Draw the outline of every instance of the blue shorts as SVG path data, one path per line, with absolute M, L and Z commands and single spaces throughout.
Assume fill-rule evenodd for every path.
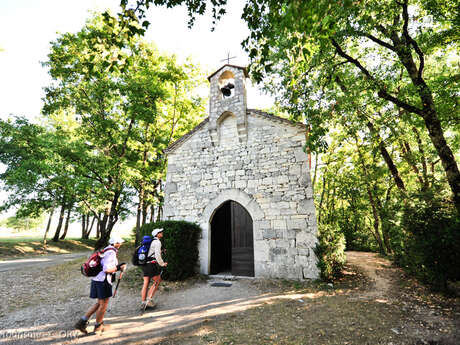
M 90 298 L 104 299 L 108 298 L 112 296 L 112 285 L 107 282 L 107 279 L 102 282 L 91 280 L 90 294 Z

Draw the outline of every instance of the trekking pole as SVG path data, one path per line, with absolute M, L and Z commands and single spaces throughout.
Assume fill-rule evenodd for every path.
M 148 305 L 151 301 L 153 297 L 154 292 L 161 281 L 161 278 L 163 271 L 162 269 L 160 272 L 158 283 L 154 279 L 154 282 L 150 289 L 149 289 L 146 302 L 143 307 L 143 311 L 144 313 Z
M 125 269 L 121 270 L 121 272 L 117 281 L 117 283 L 112 297 L 113 299 L 116 295 L 118 288 L 119 285 L 124 273 L 127 268 L 127 264 L 125 264 Z
M 115 297 L 118 290 L 119 285 L 122 278 L 126 269 L 127 269 L 127 263 L 126 266 L 124 270 L 121 270 L 114 292 L 112 296 L 112 300 Z M 106 311 L 110 312 L 111 310 L 112 305 L 113 307 L 113 302 L 111 301 L 110 300 L 110 304 Z

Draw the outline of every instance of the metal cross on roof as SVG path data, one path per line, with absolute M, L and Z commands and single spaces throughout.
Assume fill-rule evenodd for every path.
M 236 58 L 236 56 L 232 57 L 230 57 L 230 53 L 228 51 L 227 56 L 227 58 L 222 60 L 221 59 L 221 63 L 223 61 L 227 61 L 227 64 L 229 64 L 229 60 L 232 59 Z

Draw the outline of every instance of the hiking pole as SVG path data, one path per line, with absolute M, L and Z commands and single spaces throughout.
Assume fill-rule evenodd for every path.
M 124 265 L 126 265 L 124 269 L 122 269 L 118 279 L 117 282 L 112 298 L 114 298 L 116 295 L 118 288 L 119 285 L 124 273 L 127 268 L 127 263 Z
M 161 281 L 161 277 L 163 272 L 161 269 L 158 282 L 154 280 L 153 284 L 149 290 L 148 293 L 146 303 L 144 304 L 142 313 L 144 313 L 148 305 L 151 301 L 153 297 L 153 295 L 159 285 Z
M 112 301 L 115 296 L 116 298 L 116 294 L 118 290 L 119 285 L 124 273 L 127 268 L 127 264 L 125 264 L 125 269 L 121 270 L 114 292 L 112 296 Z M 110 300 L 110 304 L 107 311 L 110 312 L 111 310 L 112 305 L 113 307 L 113 302 L 111 301 Z

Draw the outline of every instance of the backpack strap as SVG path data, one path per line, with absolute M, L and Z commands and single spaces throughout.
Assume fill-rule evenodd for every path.
M 100 252 L 103 254 L 105 254 L 105 252 L 107 252 L 111 250 L 115 252 L 116 254 L 118 251 L 117 249 L 113 247 L 109 247 L 109 248 L 102 249 Z
M 115 251 L 116 253 L 117 251 L 117 249 L 113 247 L 108 248 L 101 250 L 104 252 L 111 250 Z

